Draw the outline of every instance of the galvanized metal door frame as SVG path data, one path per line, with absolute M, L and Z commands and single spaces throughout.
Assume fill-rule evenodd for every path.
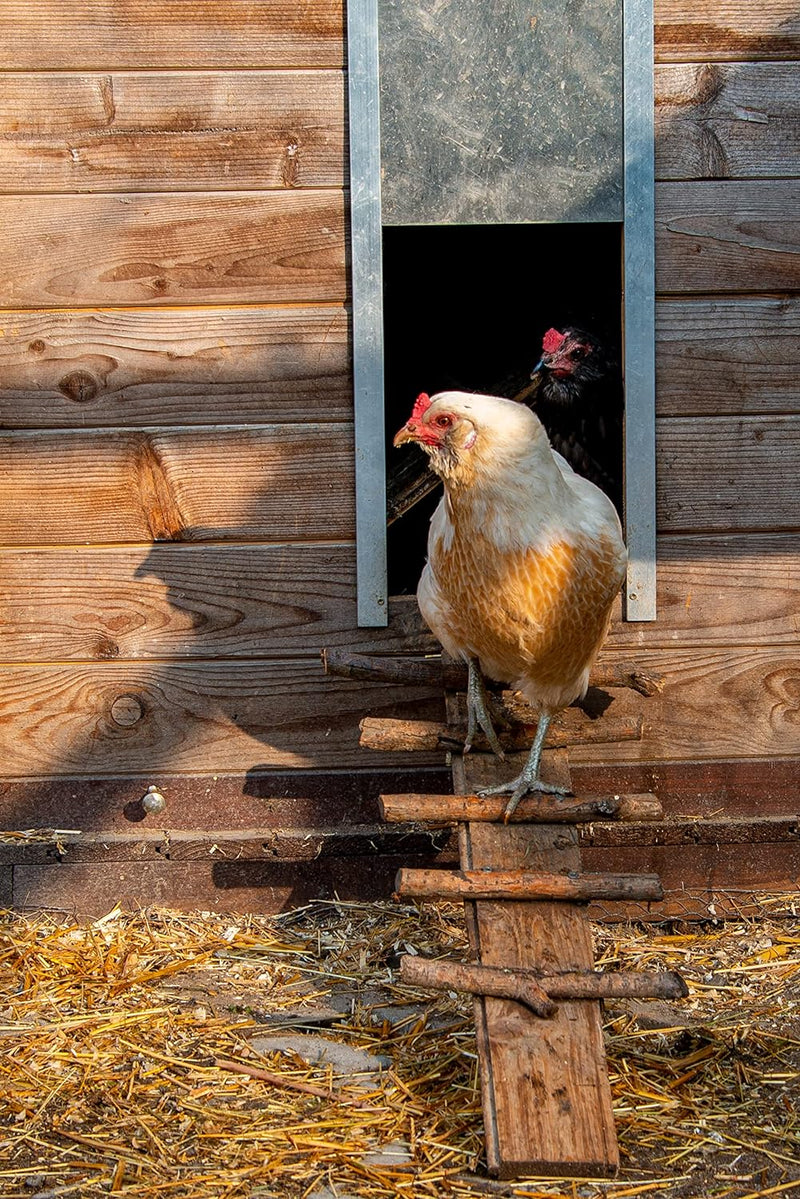
M 352 326 L 354 383 L 358 626 L 384 626 L 388 619 L 385 506 L 383 316 L 378 0 L 348 0 L 349 133 L 350 137 Z M 653 4 L 653 0 L 623 0 L 623 117 L 624 161 L 623 264 L 625 415 L 625 512 L 630 564 L 627 577 L 625 615 L 631 621 L 654 620 L 656 613 L 655 415 L 655 330 Z
M 656 564 L 655 335 L 654 76 L 654 23 L 653 0 L 623 0 L 623 191 L 623 313 L 625 404 L 625 513 L 629 563 L 625 594 L 625 618 L 630 621 L 650 621 L 656 619 Z
M 349 88 L 351 270 L 354 397 L 357 569 L 357 615 L 359 627 L 385 626 L 388 621 L 386 525 L 382 245 L 380 174 L 380 120 L 377 0 L 348 0 L 348 60 Z

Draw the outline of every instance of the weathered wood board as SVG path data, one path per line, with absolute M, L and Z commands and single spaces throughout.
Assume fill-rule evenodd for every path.
M 656 178 L 665 179 L 784 177 L 800 175 L 800 63 L 738 62 L 734 64 L 703 63 L 658 66 L 655 73 L 656 99 Z
M 306 190 L 280 192 L 0 196 L 0 293 L 5 307 L 93 307 L 102 305 L 260 303 L 340 301 L 347 295 L 343 195 L 339 190 Z
M 800 290 L 800 179 L 731 181 L 663 182 L 656 184 L 656 288 L 661 293 L 687 294 L 691 293 L 762 292 L 770 293 Z
M 162 540 L 202 540 L 210 537 L 284 539 L 316 537 L 333 540 L 353 537 L 352 444 L 349 424 L 286 424 L 266 427 L 46 433 L 32 432 L 0 436 L 5 475 L 0 480 L 0 544 L 10 545 Z M 658 517 L 661 532 L 773 531 L 794 528 L 800 501 L 800 475 L 779 468 L 800 455 L 800 416 L 661 418 L 658 423 Z
M 624 654 L 638 660 L 639 648 L 705 646 L 760 647 L 797 644 L 800 621 L 800 534 L 787 532 L 773 534 L 669 535 L 657 539 L 657 622 L 623 622 L 618 607 L 607 640 L 607 655 Z
M 795 60 L 800 58 L 800 20 L 795 0 L 772 0 L 758 5 L 750 0 L 703 0 L 702 5 L 693 0 L 656 0 L 655 17 L 656 61 L 695 61 L 699 58 L 714 60 Z
M 287 424 L 265 427 L 151 431 L 138 430 L 91 433 L 30 433 L 0 436 L 0 453 L 5 467 L 0 482 L 0 544 L 70 544 L 260 538 L 277 541 L 310 539 L 332 540 L 353 538 L 354 528 L 352 431 L 349 425 Z
M 100 63 L 104 69 L 171 68 L 177 63 L 184 68 L 226 67 L 239 70 L 283 66 L 342 66 L 344 57 L 343 0 L 305 0 L 301 6 L 294 0 L 259 0 L 223 5 L 216 0 L 130 0 L 122 5 L 113 0 L 97 0 L 89 7 L 84 0 L 5 0 L 0 18 L 0 67 L 13 70 L 42 69 L 93 70 Z
M 349 375 L 348 314 L 341 305 L 295 308 L 234 307 L 218 308 L 10 311 L 0 314 L 0 424 L 37 428 L 257 422 L 266 420 L 349 419 L 352 409 Z M 785 413 L 800 411 L 800 299 L 736 298 L 662 300 L 657 307 L 657 401 L 660 416 Z
M 389 627 L 355 630 L 355 546 L 351 544 L 230 544 L 146 546 L 0 550 L 0 661 L 92 661 L 118 659 L 258 658 L 312 655 L 322 647 L 363 648 L 366 653 L 429 652 L 433 647 L 430 635 L 422 630 L 413 596 L 391 600 Z M 320 669 L 320 687 L 326 686 Z
M 352 407 L 347 312 L 341 304 L 279 308 L 257 306 L 0 312 L 0 427 L 38 428 L 140 427 L 144 425 L 246 424 L 279 421 L 309 422 L 352 419 Z
M 346 768 L 359 759 L 358 725 L 365 709 L 390 716 L 441 717 L 442 697 L 428 689 L 321 679 L 319 661 L 297 658 L 242 662 L 233 667 L 224 658 L 210 662 L 133 664 L 111 661 L 97 664 L 13 665 L 5 668 L 0 708 L 0 778 L 43 777 L 62 775 L 94 777 L 155 772 L 226 773 L 277 768 Z M 409 766 L 406 754 L 373 755 L 369 766 Z M 422 766 L 440 764 L 441 754 L 420 756 Z
M 349 544 L 251 544 L 157 544 L 141 547 L 34 548 L 26 547 L 0 549 L 0 661 L 18 662 L 144 658 L 266 657 L 341 646 L 355 652 L 437 653 L 440 648 L 421 620 L 414 595 L 392 598 L 389 628 L 354 630 L 355 548 Z M 799 537 L 787 534 L 750 534 L 739 536 L 669 536 L 658 540 L 658 620 L 653 623 L 622 622 L 618 605 L 607 642 L 608 659 L 637 657 L 639 650 L 671 647 L 796 645 L 800 604 Z
M 733 298 L 718 297 L 697 299 L 682 298 L 662 299 L 656 306 L 656 401 L 658 415 L 667 416 L 790 413 L 800 411 L 800 390 L 796 384 L 800 373 L 800 299 L 796 296 L 772 298 L 742 296 Z
M 538 1173 L 612 1175 L 619 1162 L 599 1008 L 597 1002 L 561 1001 L 553 1018 L 543 1021 L 513 1001 L 479 996 L 474 1002 L 488 1171 L 502 1178 Z M 536 968 L 550 972 L 593 969 L 594 957 L 590 927 L 582 905 L 531 901 L 509 902 L 492 900 L 464 903 L 471 949 L 481 965 Z M 461 868 L 472 870 L 525 868 L 534 871 L 580 870 L 577 828 L 563 825 L 503 825 L 472 822 L 460 826 L 459 843 Z M 485 777 L 486 760 L 454 758 L 454 787 L 470 793 Z M 548 752 L 543 768 L 546 777 L 567 784 L 569 776 L 564 754 Z M 448 696 L 448 713 L 454 701 Z
M 659 418 L 657 422 L 657 517 L 659 532 L 774 530 L 796 528 L 800 502 L 800 472 L 792 468 L 800 459 L 800 417 L 770 416 Z
M 570 751 L 570 763 L 695 760 L 757 757 L 766 759 L 800 753 L 800 714 L 797 707 L 800 690 L 800 663 L 795 646 L 767 646 L 760 648 L 685 648 L 642 650 L 636 654 L 639 667 L 665 674 L 667 683 L 662 694 L 645 701 L 643 739 L 610 745 L 574 746 Z M 623 708 L 633 700 L 618 694 L 614 704 Z
M 38 73 L 6 75 L 0 103 L 0 192 L 190 191 L 345 186 L 343 84 L 340 71 L 181 72 L 138 74 Z

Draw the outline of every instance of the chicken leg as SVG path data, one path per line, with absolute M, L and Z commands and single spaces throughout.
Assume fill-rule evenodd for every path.
M 480 790 L 477 795 L 484 796 L 512 791 L 504 813 L 504 822 L 508 821 L 522 798 L 530 791 L 537 791 L 548 794 L 565 795 L 570 793 L 570 789 L 542 781 L 539 776 L 541 753 L 551 719 L 551 714 L 543 712 L 540 716 L 536 732 L 527 762 L 521 773 L 514 779 L 502 784 Z
M 475 657 L 468 657 L 467 713 L 468 724 L 463 753 L 469 752 L 478 727 L 483 731 L 491 748 L 500 759 L 504 759 L 505 755 L 495 732 L 488 709 L 488 698 L 478 661 Z

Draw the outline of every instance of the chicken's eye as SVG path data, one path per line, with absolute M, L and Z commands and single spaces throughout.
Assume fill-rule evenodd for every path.
M 436 417 L 433 422 L 438 428 L 445 429 L 450 428 L 453 423 L 453 419 L 451 416 L 442 414 Z
M 573 348 L 571 355 L 574 359 L 578 359 L 579 360 L 585 357 L 587 352 L 585 347 L 580 346 Z

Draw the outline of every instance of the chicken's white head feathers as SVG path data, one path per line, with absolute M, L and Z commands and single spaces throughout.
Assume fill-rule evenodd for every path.
M 429 456 L 432 469 L 450 484 L 457 485 L 472 482 L 483 474 L 517 468 L 525 460 L 544 451 L 547 460 L 552 461 L 547 436 L 538 418 L 524 405 L 499 397 L 447 390 L 429 398 L 424 392 L 417 398 L 410 418 L 394 437 L 394 446 L 416 441 Z

